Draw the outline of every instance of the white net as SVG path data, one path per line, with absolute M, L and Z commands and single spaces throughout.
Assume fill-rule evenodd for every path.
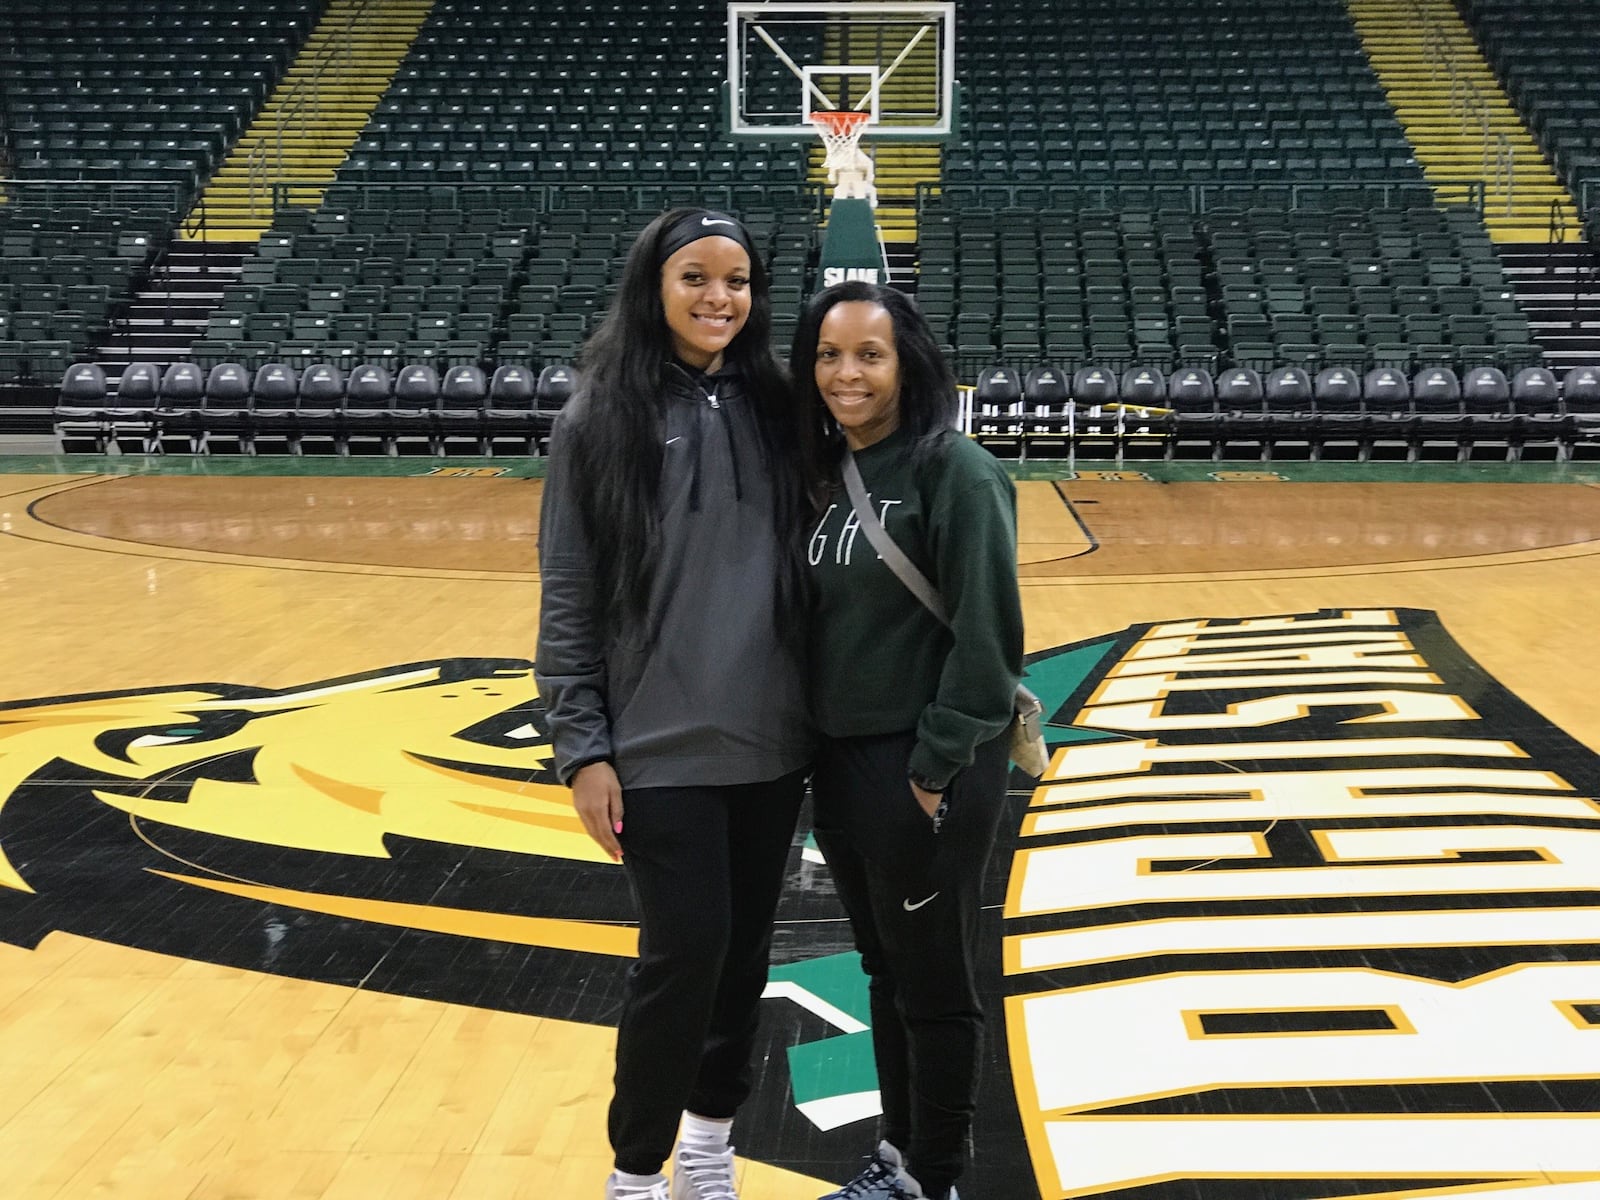
M 825 165 L 829 170 L 854 169 L 859 166 L 858 149 L 860 140 L 869 120 L 869 113 L 844 109 L 813 111 L 809 116 L 810 121 L 816 128 L 824 144 L 826 154 Z

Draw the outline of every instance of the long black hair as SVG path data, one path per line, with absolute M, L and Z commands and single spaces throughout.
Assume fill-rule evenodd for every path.
M 811 467 L 811 478 L 836 484 L 847 441 L 829 412 L 815 382 L 815 363 L 822 321 L 835 304 L 866 301 L 884 307 L 892 320 L 899 374 L 899 427 L 908 430 L 914 439 L 912 454 L 915 459 L 923 458 L 954 426 L 960 409 L 955 376 L 923 314 L 905 294 L 893 288 L 861 281 L 847 281 L 822 290 L 806 307 L 797 326 L 790 357 L 790 375 L 797 398 L 796 408 L 803 412 L 802 443 Z
M 611 629 L 644 619 L 657 566 L 660 487 L 664 452 L 662 432 L 674 347 L 660 295 L 664 237 L 684 218 L 706 210 L 677 207 L 658 216 L 638 235 L 627 257 L 612 304 L 580 352 L 577 387 L 564 419 L 564 438 L 584 530 L 593 549 L 597 595 Z M 738 370 L 758 424 L 780 542 L 796 558 L 806 488 L 800 446 L 800 419 L 791 402 L 787 381 L 771 347 L 771 308 L 768 271 L 760 254 L 752 250 L 749 276 L 750 310 L 746 323 L 724 351 L 724 363 Z M 741 226 L 738 238 L 749 248 L 755 244 Z M 779 591 L 786 603 L 792 588 Z

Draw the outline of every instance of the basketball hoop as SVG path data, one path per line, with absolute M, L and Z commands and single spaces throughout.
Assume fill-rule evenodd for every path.
M 868 112 L 845 109 L 812 111 L 809 115 L 810 123 L 817 129 L 826 149 L 825 166 L 830 169 L 848 169 L 855 165 L 855 151 L 871 116 Z

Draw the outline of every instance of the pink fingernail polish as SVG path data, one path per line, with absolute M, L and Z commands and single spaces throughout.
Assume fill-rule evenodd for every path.
M 624 826 L 620 820 L 615 822 L 613 827 L 614 833 L 621 835 Z

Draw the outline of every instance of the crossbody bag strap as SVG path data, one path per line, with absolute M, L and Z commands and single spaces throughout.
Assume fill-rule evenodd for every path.
M 853 455 L 846 451 L 842 471 L 845 485 L 861 528 L 884 561 L 908 589 L 948 628 L 950 624 L 941 599 L 931 583 L 890 537 L 873 511 Z M 1040 755 L 1047 758 L 1039 727 L 1043 707 L 1035 694 L 1019 682 L 1013 702 L 1015 714 L 1012 729 L 1022 731 L 1022 736 L 1037 743 Z M 1036 776 L 1044 770 L 1041 764 Z
M 861 528 L 886 565 L 933 615 L 948 628 L 950 624 L 941 597 L 926 577 L 892 539 L 872 509 L 862 478 L 852 452 L 846 451 L 842 471 L 845 486 Z

